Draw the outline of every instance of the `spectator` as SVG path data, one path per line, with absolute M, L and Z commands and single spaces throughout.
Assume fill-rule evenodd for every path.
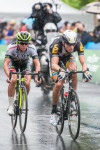
M 26 24 L 22 22 L 21 21 L 21 25 L 20 25 L 19 29 L 20 33 L 22 31 L 27 31 L 27 24 Z
M 74 30 L 72 31 L 77 32 L 76 22 L 73 22 L 70 27 L 70 30 Z
M 7 26 L 7 33 L 5 37 L 6 41 L 7 39 L 7 44 L 8 44 L 14 41 L 15 37 L 16 37 L 15 32 L 15 27 L 16 21 L 15 20 L 11 20 L 10 24 Z
M 89 33 L 85 31 L 85 26 L 80 22 L 76 22 L 76 25 L 78 37 L 78 41 L 81 41 L 84 47 L 86 44 L 88 43 L 86 42 L 92 41 L 92 37 Z
M 62 33 L 68 29 L 70 29 L 70 23 L 67 21 L 65 21 L 63 25 L 59 30 L 60 33 Z

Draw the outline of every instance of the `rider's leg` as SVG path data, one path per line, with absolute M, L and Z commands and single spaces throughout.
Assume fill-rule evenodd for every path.
M 12 75 L 11 82 L 8 87 L 8 93 L 9 105 L 8 114 L 10 115 L 14 114 L 13 107 L 14 98 L 15 90 L 15 86 L 17 79 L 17 75 Z
M 11 80 L 11 82 L 8 87 L 8 96 L 10 97 L 14 97 L 15 91 L 15 85 L 17 81 L 17 75 L 14 75 L 13 73 Z
M 57 84 L 56 82 L 53 90 L 52 101 L 52 110 L 51 114 L 50 123 L 55 126 L 56 124 L 57 126 L 57 120 L 56 116 L 57 108 L 57 104 L 59 99 L 60 93 L 60 89 L 62 88 L 63 84 L 62 80 L 58 81 Z M 57 79 L 57 75 L 54 75 L 53 78 L 55 82 Z
M 27 91 L 27 95 L 29 93 L 30 89 L 31 77 L 31 75 L 25 75 L 25 84 Z
M 66 64 L 66 66 L 68 69 L 69 70 L 75 70 L 76 72 L 77 68 L 77 64 L 74 57 L 73 57 L 69 58 L 69 59 Z M 77 90 L 77 86 L 78 80 L 77 74 L 73 74 L 72 77 L 72 85 L 74 90 Z
M 55 84 L 55 85 L 53 89 L 52 102 L 52 113 L 55 113 L 57 105 L 59 99 L 60 93 L 60 89 L 62 88 L 63 84 L 62 80 L 61 80 L 56 83 Z M 55 82 L 57 79 L 57 75 L 54 75 L 53 78 Z
M 72 77 L 72 85 L 74 90 L 77 90 L 77 86 L 78 80 L 77 74 L 73 74 Z M 69 62 L 68 66 L 68 70 L 77 70 L 77 66 L 75 62 Z

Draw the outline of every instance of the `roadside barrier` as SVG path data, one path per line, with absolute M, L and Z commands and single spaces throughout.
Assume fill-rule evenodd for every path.
M 98 84 L 100 84 L 100 50 L 92 50 L 88 49 L 90 50 L 86 49 L 85 49 L 84 53 L 85 53 L 86 64 L 87 63 L 89 69 L 93 76 L 92 78 L 92 82 L 91 80 L 90 82 Z M 76 51 L 75 55 L 78 67 L 78 70 L 81 70 L 82 67 L 81 66 L 80 62 L 79 62 L 77 53 Z M 83 79 L 82 78 L 82 77 L 78 75 L 79 80 Z

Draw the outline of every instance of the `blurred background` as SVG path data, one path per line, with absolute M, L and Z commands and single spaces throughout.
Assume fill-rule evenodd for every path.
M 100 4 L 99 0 L 53 0 L 49 0 L 46 2 L 51 3 L 53 11 L 58 13 L 61 17 L 61 21 L 57 23 L 57 34 L 59 33 L 63 33 L 66 29 L 70 29 L 75 31 L 78 35 L 78 40 L 82 42 L 85 50 L 86 60 L 89 67 L 93 74 L 95 74 L 95 79 L 94 76 L 92 82 L 96 83 L 100 83 L 100 79 L 99 78 L 100 74 L 99 70 L 100 70 L 100 23 Z M 15 1 L 11 0 L 3 0 L 0 5 L 0 63 L 1 67 L 2 66 L 6 49 L 7 45 L 11 43 L 16 41 L 16 33 L 19 31 L 25 31 L 25 30 L 30 32 L 32 36 L 32 39 L 36 38 L 35 32 L 33 28 L 34 23 L 35 19 L 34 17 L 32 18 L 29 17 L 32 12 L 32 8 L 34 4 L 40 2 L 45 4 L 46 0 L 39 0 L 41 1 L 35 0 L 19 0 Z M 49 46 L 50 41 L 47 41 L 44 45 L 48 45 L 47 49 Z M 34 40 L 32 40 L 32 43 L 34 43 Z M 52 37 L 55 36 L 53 33 Z M 80 69 L 80 65 L 78 65 L 79 67 Z M 77 58 L 77 53 L 76 56 Z

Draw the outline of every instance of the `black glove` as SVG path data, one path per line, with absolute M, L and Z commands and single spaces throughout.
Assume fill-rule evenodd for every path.
M 89 71 L 85 71 L 83 74 L 83 81 L 85 78 L 85 82 L 87 82 L 92 79 L 92 75 Z

